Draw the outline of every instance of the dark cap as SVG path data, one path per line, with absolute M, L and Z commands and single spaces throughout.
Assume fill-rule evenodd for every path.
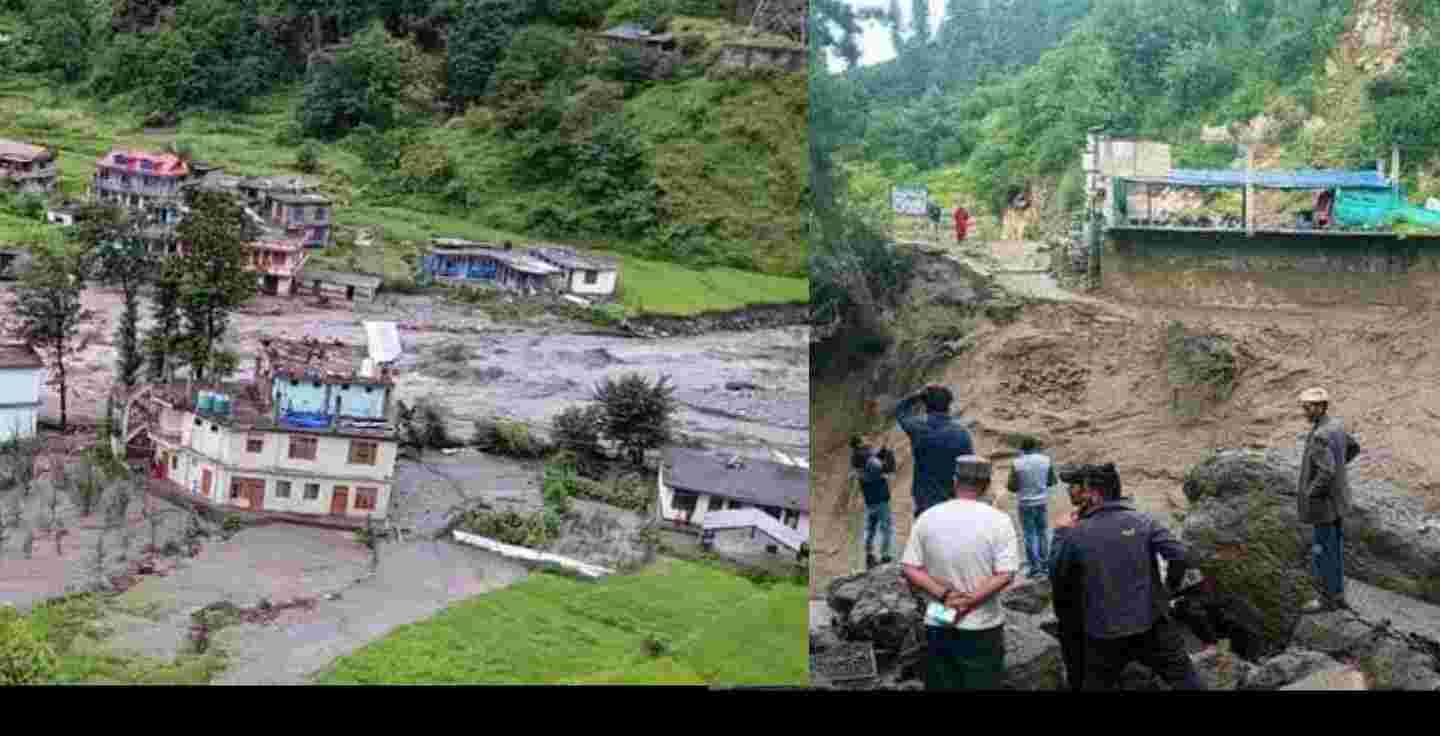
M 954 480 L 965 482 L 987 481 L 991 479 L 992 467 L 988 461 L 978 456 L 972 455 L 956 457 Z
M 1107 463 L 1102 465 L 1092 464 L 1073 465 L 1062 467 L 1057 474 L 1062 482 L 1069 484 L 1077 484 L 1100 490 L 1108 496 L 1119 497 L 1122 487 L 1121 480 L 1113 463 Z

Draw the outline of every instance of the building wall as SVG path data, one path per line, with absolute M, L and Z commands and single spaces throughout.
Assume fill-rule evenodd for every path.
M 1440 239 L 1375 235 L 1334 235 L 1259 233 L 1250 238 L 1243 232 L 1185 232 L 1142 230 L 1111 230 L 1106 233 L 1101 255 L 1102 290 L 1123 299 L 1158 304 L 1250 308 L 1366 304 L 1423 307 L 1440 301 Z
M 665 483 L 664 470 L 662 465 L 658 481 L 658 508 L 661 518 L 674 521 L 681 521 L 680 514 L 674 504 L 674 490 Z M 703 525 L 705 515 L 712 509 L 719 511 L 729 507 L 729 499 L 715 497 L 705 494 L 698 494 L 695 509 L 689 520 L 692 525 Z M 802 511 L 799 515 L 795 529 L 808 539 L 810 528 L 809 514 Z M 782 522 L 788 512 L 782 511 Z
M 0 408 L 0 443 L 6 442 L 18 436 L 23 437 L 34 436 L 37 431 L 37 410 L 33 408 L 12 407 L 8 408 Z
M 721 555 L 742 562 L 764 563 L 779 560 L 797 560 L 797 554 L 767 534 L 754 528 L 714 530 L 711 549 Z M 770 546 L 775 547 L 775 552 L 767 551 Z
M 804 70 L 806 62 L 806 51 L 802 49 L 763 47 L 730 44 L 722 47 L 719 63 L 723 66 L 738 67 L 747 67 L 770 66 L 793 72 Z
M 314 382 L 301 381 L 298 386 L 286 378 L 283 383 L 277 380 L 273 389 L 274 400 L 285 410 L 334 413 L 336 398 L 341 399 L 340 412 L 342 416 L 375 418 L 383 418 L 388 387 L 375 384 L 322 384 L 317 388 Z
M 597 275 L 597 282 L 593 284 L 585 284 L 585 270 L 575 270 L 570 274 L 569 285 L 571 293 L 582 295 L 608 295 L 614 292 L 618 275 L 616 271 L 599 271 Z
M 37 403 L 41 401 L 41 388 L 43 369 L 37 368 L 16 368 L 14 369 L 0 369 L 0 404 L 24 404 Z

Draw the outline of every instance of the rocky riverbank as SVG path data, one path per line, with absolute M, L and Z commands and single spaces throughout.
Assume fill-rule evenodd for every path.
M 651 315 L 627 318 L 621 325 L 622 329 L 630 334 L 641 337 L 654 338 L 697 336 L 712 332 L 727 331 L 744 331 L 787 327 L 807 324 L 809 317 L 809 304 L 760 305 L 732 311 L 709 313 L 686 317 L 655 316 Z

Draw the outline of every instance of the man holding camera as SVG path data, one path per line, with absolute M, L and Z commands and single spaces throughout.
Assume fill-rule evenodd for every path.
M 1188 565 L 1185 548 L 1156 520 L 1135 510 L 1133 502 L 1121 497 L 1121 481 L 1113 463 L 1065 473 L 1066 482 L 1080 485 L 1077 507 L 1081 509 L 1072 519 L 1058 524 L 1054 575 L 1057 616 L 1064 607 L 1071 615 L 1078 610 L 1083 617 L 1083 690 L 1116 690 L 1124 667 L 1133 660 L 1147 665 L 1177 690 L 1205 690 L 1187 653 L 1179 624 L 1170 617 L 1170 593 L 1179 589 Z M 1166 579 L 1162 585 L 1157 555 L 1168 562 Z
M 912 490 L 916 520 L 928 508 L 952 498 L 951 484 L 957 458 L 974 454 L 974 447 L 970 435 L 957 418 L 949 415 L 954 396 L 950 389 L 937 385 L 929 385 L 919 392 L 907 397 L 897 404 L 894 412 L 898 425 L 909 437 L 914 463 Z M 918 403 L 923 403 L 927 412 L 924 417 L 910 416 Z

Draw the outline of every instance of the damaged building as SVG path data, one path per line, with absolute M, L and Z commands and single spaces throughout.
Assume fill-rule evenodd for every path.
M 705 546 L 734 559 L 747 560 L 798 554 L 809 538 L 809 468 L 759 459 L 721 455 L 674 447 L 666 448 L 658 479 L 658 515 L 681 529 L 700 532 Z
M 253 381 L 202 385 L 170 384 L 143 386 L 122 402 L 120 424 L 128 456 L 148 459 L 151 483 L 220 506 L 255 512 L 274 512 L 319 517 L 354 525 L 387 517 L 398 452 L 398 437 L 392 410 L 394 375 L 389 363 L 365 358 L 360 350 L 335 341 L 266 339 L 256 361 Z
M 53 191 L 58 178 L 57 151 L 47 147 L 0 138 L 0 180 L 8 183 L 13 191 L 23 194 L 47 194 Z
M 497 247 L 493 244 L 450 238 L 433 238 L 430 251 L 423 260 L 423 268 L 429 277 L 441 282 L 464 284 L 486 284 L 531 294 L 544 293 L 559 293 L 564 287 L 561 277 L 561 269 L 518 251 L 510 242 Z

